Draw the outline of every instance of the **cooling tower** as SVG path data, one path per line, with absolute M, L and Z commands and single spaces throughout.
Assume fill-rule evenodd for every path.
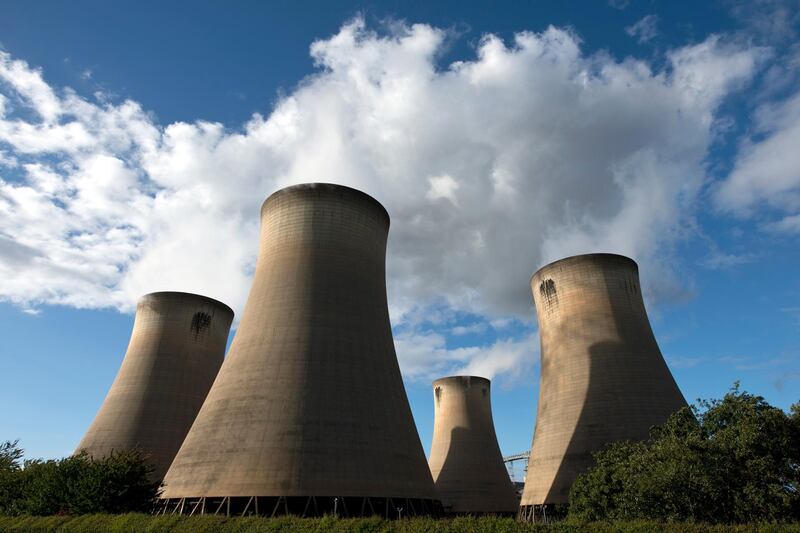
M 260 247 L 251 292 L 229 353 L 197 418 L 166 477 L 162 512 L 315 515 L 330 513 L 346 516 L 378 514 L 391 517 L 430 513 L 437 505 L 433 484 L 408 403 L 397 362 L 389 320 L 385 284 L 385 256 L 390 216 L 372 197 L 348 187 L 326 184 L 305 184 L 282 189 L 270 196 L 262 205 Z
M 120 369 L 96 417 L 76 450 L 85 450 L 94 457 L 103 457 L 114 451 L 139 449 L 148 454 L 153 467 L 153 479 L 162 479 L 197 415 L 222 363 L 233 314 L 231 309 L 218 301 L 199 295 L 176 292 L 158 292 L 143 296 L 138 303 L 131 339 Z
M 490 393 L 490 380 L 472 376 L 454 376 L 440 379 L 433 383 L 435 416 L 433 438 L 429 463 L 437 494 L 440 498 L 446 512 L 465 514 L 515 514 L 518 507 L 517 495 L 506 470 L 495 432 L 492 415 Z
M 686 404 L 662 356 L 649 323 L 642 297 L 636 262 L 626 257 L 610 254 L 590 254 L 566 258 L 547 265 L 533 275 L 531 285 L 538 318 L 541 344 L 541 377 L 537 418 L 520 513 L 522 518 L 530 518 L 538 506 L 567 503 L 570 488 L 577 475 L 592 465 L 592 453 L 615 441 L 646 439 L 651 426 L 664 423 L 670 415 Z

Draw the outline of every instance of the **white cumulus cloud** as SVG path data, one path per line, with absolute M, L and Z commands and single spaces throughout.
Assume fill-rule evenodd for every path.
M 508 376 L 535 359 L 531 339 L 500 338 L 494 345 L 449 349 L 441 335 L 415 329 L 413 314 L 440 308 L 469 313 L 495 325 L 512 318 L 530 323 L 529 275 L 544 263 L 569 254 L 603 251 L 626 253 L 641 262 L 646 285 L 656 287 L 669 271 L 670 244 L 680 237 L 705 177 L 704 160 L 714 138 L 717 108 L 728 94 L 750 80 L 763 54 L 759 49 L 734 47 L 714 38 L 669 52 L 663 71 L 637 59 L 616 60 L 605 53 L 585 54 L 572 32 L 552 27 L 541 33 L 519 32 L 510 43 L 490 34 L 482 39 L 474 56 L 446 66 L 436 64 L 446 33 L 429 25 L 395 25 L 389 34 L 377 34 L 358 18 L 310 47 L 316 70 L 265 115 L 254 114 L 248 122 L 232 130 L 212 122 L 160 124 L 135 101 L 111 102 L 49 85 L 41 71 L 0 51 L 0 297 L 30 310 L 44 304 L 131 309 L 139 295 L 155 290 L 182 290 L 207 294 L 242 310 L 256 254 L 259 206 L 265 197 L 282 186 L 309 181 L 333 182 L 359 188 L 379 199 L 392 215 L 388 263 L 388 285 L 393 322 L 406 327 L 396 340 L 405 375 L 422 377 L 455 371 Z
M 627 34 L 637 39 L 639 43 L 645 43 L 654 39 L 658 34 L 657 23 L 658 25 L 658 16 L 651 14 L 642 18 L 632 25 L 625 28 Z
M 800 91 L 784 100 L 765 104 L 758 109 L 756 129 L 752 138 L 746 139 L 738 154 L 733 170 L 716 190 L 717 205 L 725 211 L 746 217 L 752 215 L 757 207 L 765 205 L 773 209 L 781 216 L 779 220 L 767 223 L 766 228 L 781 232 L 800 233 L 800 126 Z

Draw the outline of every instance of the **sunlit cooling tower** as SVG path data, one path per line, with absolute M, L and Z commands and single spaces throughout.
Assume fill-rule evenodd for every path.
M 375 514 L 393 517 L 429 513 L 439 506 L 400 375 L 389 321 L 385 283 L 385 256 L 390 216 L 372 197 L 348 187 L 326 184 L 304 184 L 283 189 L 270 196 L 262 206 L 260 246 L 252 288 L 229 354 L 193 426 L 166 477 L 163 512 L 246 514 L 352 515 Z
M 651 329 L 643 302 L 636 262 L 626 257 L 610 254 L 590 254 L 566 258 L 547 265 L 534 274 L 531 283 L 539 324 L 541 344 L 541 376 L 537 419 L 520 512 L 522 518 L 531 519 L 541 505 L 567 503 L 570 488 L 577 475 L 592 465 L 591 453 L 614 441 L 645 439 L 652 425 L 663 424 L 670 415 L 686 404 L 662 356 Z
M 138 302 L 131 339 L 120 369 L 96 417 L 76 450 L 85 450 L 94 457 L 108 456 L 112 451 L 139 449 L 150 456 L 154 479 L 162 479 L 201 407 L 222 363 L 233 315 L 229 307 L 215 300 L 199 295 L 176 292 L 158 292 L 143 296 Z
M 506 470 L 498 443 L 493 422 L 490 393 L 490 380 L 481 377 L 467 376 L 455 376 L 439 379 L 433 383 L 435 413 L 434 432 L 429 463 L 436 490 L 446 512 L 470 514 L 515 514 L 518 508 L 517 494 Z

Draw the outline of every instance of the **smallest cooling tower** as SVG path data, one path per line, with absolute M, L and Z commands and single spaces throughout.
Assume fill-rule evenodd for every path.
M 138 303 L 131 339 L 120 369 L 96 417 L 78 447 L 95 457 L 107 456 L 113 451 L 138 449 L 149 455 L 155 479 L 162 479 L 190 428 L 222 364 L 233 312 L 229 307 L 215 300 L 194 294 L 175 292 L 158 292 L 143 296 Z
M 437 493 L 448 513 L 491 514 L 511 514 L 516 512 L 518 504 L 515 488 L 511 482 L 503 462 L 494 427 L 490 399 L 490 380 L 472 376 L 455 376 L 439 379 L 433 383 L 435 411 L 434 432 L 429 463 Z

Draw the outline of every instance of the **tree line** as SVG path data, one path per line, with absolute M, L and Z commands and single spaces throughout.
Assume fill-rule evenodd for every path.
M 800 521 L 800 403 L 793 405 L 788 413 L 767 403 L 764 398 L 740 391 L 737 383 L 721 400 L 699 400 L 695 406 L 678 411 L 663 425 L 652 428 L 649 439 L 641 442 L 617 442 L 595 454 L 595 466 L 578 477 L 571 490 L 567 521 L 640 520 L 698 522 L 728 524 L 767 521 Z M 100 459 L 93 459 L 84 453 L 57 460 L 23 460 L 23 451 L 15 440 L 0 444 L 0 515 L 38 515 L 149 512 L 154 508 L 161 484 L 152 480 L 152 472 L 145 455 L 138 451 L 119 452 Z
M 160 482 L 151 481 L 151 469 L 145 455 L 138 451 L 115 452 L 105 458 L 93 459 L 84 452 L 57 460 L 23 460 L 24 453 L 16 441 L 8 441 L 0 445 L 0 514 L 11 515 L 54 515 L 58 514 L 77 515 L 101 513 L 151 512 L 160 489 Z
M 794 404 L 788 413 L 767 403 L 763 397 L 742 392 L 737 383 L 721 400 L 699 401 L 695 406 L 678 411 L 662 426 L 654 427 L 646 441 L 614 443 L 595 455 L 595 466 L 577 478 L 570 492 L 569 517 L 586 521 L 616 519 L 626 520 L 695 521 L 714 523 L 744 523 L 758 521 L 795 521 L 800 519 L 800 403 Z

